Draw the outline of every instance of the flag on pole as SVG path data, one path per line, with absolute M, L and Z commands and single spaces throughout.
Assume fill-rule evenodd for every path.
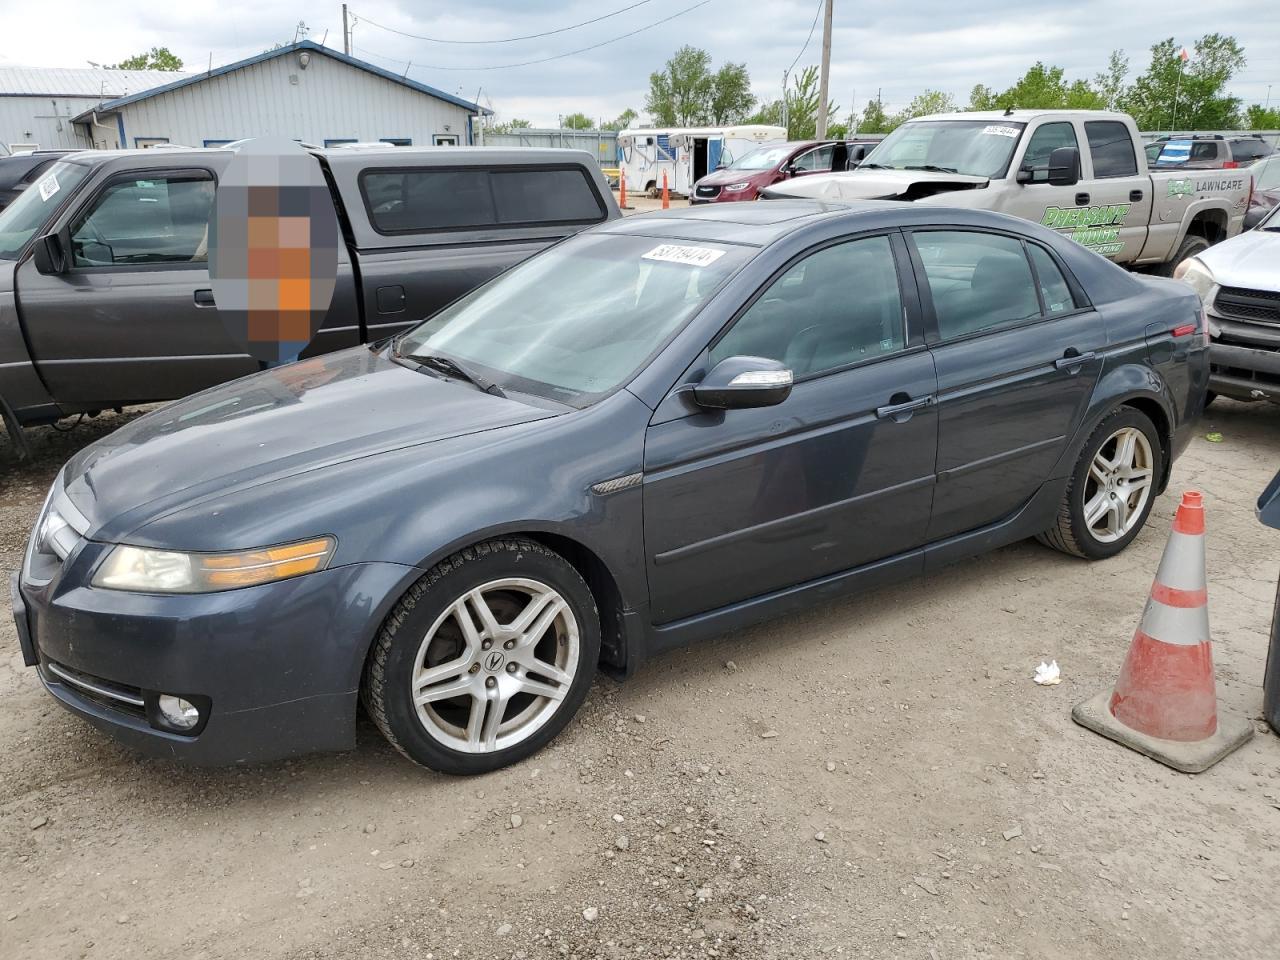
M 1183 47 L 1180 51 L 1179 55 L 1179 59 L 1184 63 L 1189 60 L 1189 55 L 1187 50 Z

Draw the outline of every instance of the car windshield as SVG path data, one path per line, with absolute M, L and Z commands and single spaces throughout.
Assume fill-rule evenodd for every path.
M 769 169 L 779 164 L 793 151 L 794 147 L 784 145 L 757 149 L 730 164 L 729 169 L 745 171 L 759 171 Z
M 1007 170 L 1016 145 L 1025 125 L 1021 122 L 978 120 L 911 121 L 898 127 L 870 152 L 860 166 L 890 168 L 902 170 L 927 170 L 993 178 L 1003 177 Z
M 1280 159 L 1263 160 L 1252 169 L 1255 175 L 1255 189 L 1268 190 L 1274 190 L 1280 188 Z
M 583 233 L 518 266 L 447 307 L 401 337 L 392 348 L 400 358 L 429 357 L 452 362 L 504 389 L 527 393 L 576 406 L 586 406 L 627 381 L 751 255 L 751 248 L 697 241 L 668 242 L 649 237 Z
M 28 242 L 46 224 L 65 198 L 89 172 L 89 168 L 83 165 L 59 161 L 39 177 L 0 213 L 0 259 L 16 260 Z

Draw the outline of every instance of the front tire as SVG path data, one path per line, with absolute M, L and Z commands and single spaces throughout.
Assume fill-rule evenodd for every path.
M 1156 487 L 1163 470 L 1163 450 L 1155 426 L 1146 415 L 1131 407 L 1121 407 L 1102 421 L 1085 444 L 1069 482 L 1055 524 L 1036 538 L 1043 543 L 1062 552 L 1092 560 L 1108 558 L 1121 552 L 1140 532 L 1152 509 Z
M 571 719 L 587 695 L 600 653 L 599 615 L 590 590 L 575 569 L 551 549 L 528 539 L 490 540 L 465 549 L 440 562 L 410 588 L 387 617 L 369 655 L 361 690 L 366 708 L 388 741 L 410 760 L 443 773 L 469 775 L 491 771 L 526 758 L 548 743 Z
M 1172 257 L 1157 268 L 1156 273 L 1161 276 L 1172 277 L 1177 266 L 1184 261 L 1200 254 L 1209 249 L 1211 242 L 1203 236 L 1195 234 L 1188 234 Z

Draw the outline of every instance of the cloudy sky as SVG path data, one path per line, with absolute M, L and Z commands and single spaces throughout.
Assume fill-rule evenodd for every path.
M 501 118 L 519 117 L 554 127 L 560 114 L 578 111 L 609 119 L 628 107 L 643 110 L 648 75 L 684 42 L 709 50 L 716 65 L 728 60 L 746 63 L 759 98 L 777 98 L 783 70 L 799 57 L 798 67 L 819 61 L 821 22 L 802 56 L 819 0 L 702 0 L 660 0 L 469 0 L 452 4 L 406 0 L 352 0 L 356 55 L 444 90 L 492 104 Z M 1231 88 L 1248 103 L 1264 101 L 1272 84 L 1272 105 L 1280 101 L 1280 4 L 1272 0 L 1022 0 L 906 0 L 873 4 L 834 0 L 832 95 L 845 113 L 854 97 L 860 109 L 880 89 L 887 109 L 897 109 L 926 87 L 945 89 L 963 103 L 975 82 L 1002 89 L 1038 59 L 1066 68 L 1068 79 L 1096 74 L 1114 47 L 1126 50 L 1137 73 L 1147 66 L 1149 45 L 1171 35 L 1188 47 L 1202 34 L 1218 31 L 1238 37 L 1250 60 Z M 341 4 L 260 0 L 224 0 L 199 4 L 152 0 L 59 0 L 50 6 L 25 0 L 0 0 L 0 63 L 63 66 L 113 62 L 155 45 L 170 47 L 190 69 L 232 62 L 293 38 L 301 20 L 312 39 L 342 49 Z M 582 27 L 532 39 L 500 43 L 443 43 L 401 35 L 468 41 L 504 40 L 552 31 L 627 7 L 631 9 Z M 534 65 L 501 67 L 558 56 L 604 43 L 594 49 Z

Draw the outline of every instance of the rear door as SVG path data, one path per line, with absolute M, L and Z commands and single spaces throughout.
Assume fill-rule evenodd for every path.
M 928 538 L 933 542 L 1007 518 L 1029 500 L 1047 479 L 1081 420 L 1102 367 L 1105 333 L 1100 316 L 1086 303 L 1082 292 L 1049 249 L 1010 234 L 970 229 L 918 229 L 910 233 L 926 316 L 926 333 L 937 368 L 938 440 L 937 481 Z
M 1146 242 L 1152 207 L 1151 180 L 1138 163 L 1133 134 L 1128 125 L 1118 120 L 1085 120 L 1084 127 L 1088 150 L 1083 153 L 1084 179 L 1076 187 L 1076 205 L 1082 212 L 1082 225 L 1071 235 L 1076 241 L 1102 255 L 1123 263 L 1138 259 Z
M 566 164 L 538 166 L 387 167 L 367 169 L 358 175 L 358 190 L 367 220 L 379 242 L 362 247 L 357 254 L 362 278 L 367 335 L 370 342 L 397 334 L 511 266 L 591 224 L 606 220 L 609 211 L 583 167 Z
M 35 362 L 52 395 L 63 403 L 115 405 L 173 398 L 257 370 L 258 365 L 231 341 L 216 313 L 208 271 L 208 224 L 216 183 L 214 170 L 195 166 L 130 170 L 111 175 L 87 193 L 66 221 L 71 241 L 71 266 L 63 275 L 41 275 L 30 257 L 19 267 L 17 285 L 20 309 Z
M 797 380 L 789 399 L 772 408 L 690 412 L 684 407 L 664 420 L 662 405 L 647 433 L 644 469 L 644 523 L 653 616 L 657 623 L 669 622 L 909 551 L 923 544 L 931 503 L 936 438 L 935 373 L 919 327 L 914 285 L 900 233 L 839 240 L 800 256 L 768 282 L 709 351 L 708 367 L 729 356 L 751 355 L 775 358 L 790 366 Z

